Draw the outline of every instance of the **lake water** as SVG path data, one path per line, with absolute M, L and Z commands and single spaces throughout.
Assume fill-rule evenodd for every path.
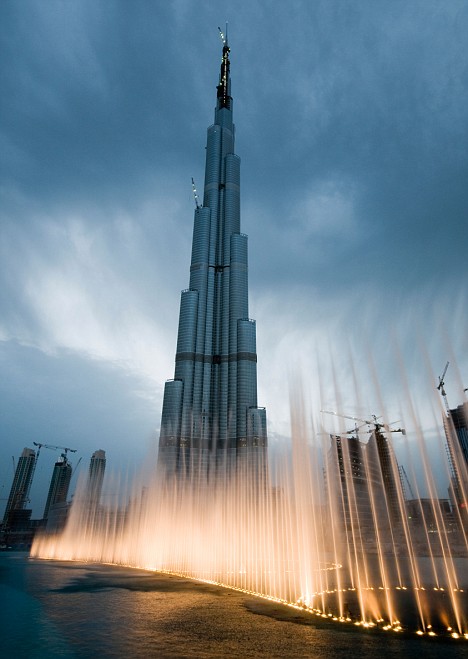
M 426 659 L 468 657 L 468 642 L 391 636 L 385 633 L 370 633 L 337 623 L 328 623 L 304 613 L 240 593 L 175 577 L 111 566 L 32 560 L 24 553 L 0 552 L 0 656 L 13 658 L 96 657 L 314 657 L 318 659 L 342 657 L 378 658 L 422 656 Z

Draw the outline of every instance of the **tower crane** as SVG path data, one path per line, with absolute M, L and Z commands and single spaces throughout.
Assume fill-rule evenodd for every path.
M 403 465 L 399 465 L 399 470 L 402 487 L 403 493 L 406 494 L 405 481 L 407 485 L 412 499 L 415 499 L 414 493 L 410 482 L 405 469 Z M 405 495 L 405 500 L 407 500 L 407 498 Z
M 67 447 L 53 445 L 50 445 L 41 443 L 33 442 L 34 445 L 38 447 L 37 457 L 39 457 L 39 453 L 41 448 L 44 447 L 48 449 L 54 450 L 58 450 L 60 449 L 64 451 L 64 456 L 66 459 L 66 453 L 70 451 L 71 452 L 75 452 L 78 450 Z
M 437 390 L 439 390 L 444 401 L 445 406 L 448 413 L 450 412 L 450 408 L 448 402 L 446 393 L 445 388 L 445 382 L 444 380 L 449 364 L 448 360 L 442 374 L 439 378 L 438 377 L 439 383 L 437 387 Z
M 444 424 L 446 432 L 446 437 L 447 441 L 446 448 L 449 464 L 452 475 L 459 489 L 460 477 L 455 456 L 454 444 L 454 440 L 453 436 L 456 432 L 454 427 L 450 409 L 445 389 L 445 376 L 450 362 L 447 361 L 442 375 L 438 377 L 439 383 L 436 388 L 439 390 L 443 399 L 446 411 L 446 416 L 444 420 Z
M 390 428 L 390 426 L 398 422 L 394 421 L 389 424 L 385 424 L 378 421 L 382 416 L 371 415 L 371 419 L 363 419 L 353 416 L 345 415 L 341 414 L 331 411 L 321 410 L 321 413 L 324 413 L 360 422 L 363 425 L 359 426 L 356 426 L 353 431 L 347 431 L 346 435 L 355 432 L 356 432 L 365 425 L 369 426 L 373 426 L 373 429 L 368 431 L 371 432 L 373 431 L 378 432 L 383 429 L 387 432 L 400 432 L 404 435 L 406 435 L 406 430 L 403 428 Z
M 72 474 L 73 475 L 76 471 L 78 467 L 82 460 L 82 457 L 80 457 L 77 463 L 73 469 Z
M 34 446 L 38 447 L 38 448 L 31 476 L 31 483 L 32 483 L 34 476 L 38 460 L 40 453 L 42 447 L 53 450 L 63 449 L 64 453 L 62 455 L 67 462 L 67 452 L 76 452 L 76 449 L 71 449 L 73 448 L 51 445 L 43 443 L 33 442 Z

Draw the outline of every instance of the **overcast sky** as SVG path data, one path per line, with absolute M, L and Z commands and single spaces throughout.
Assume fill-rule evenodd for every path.
M 467 280 L 468 214 L 468 3 L 464 0 L 318 0 L 207 2 L 201 1 L 3 0 L 0 6 L 1 105 L 0 110 L 0 395 L 0 498 L 7 497 L 13 473 L 12 459 L 34 441 L 75 448 L 85 468 L 94 449 L 106 449 L 109 466 L 135 468 L 157 438 L 164 381 L 173 376 L 180 290 L 188 285 L 194 203 L 190 177 L 203 189 L 206 128 L 212 123 L 222 50 L 217 28 L 228 20 L 237 153 L 242 161 L 242 230 L 249 235 L 250 316 L 257 319 L 259 405 L 266 405 L 272 444 L 289 431 L 289 380 L 301 376 L 306 398 L 316 412 L 323 407 L 366 418 L 373 413 L 401 419 L 413 402 L 417 413 L 402 423 L 418 422 L 430 437 L 441 431 L 435 383 L 448 360 L 447 391 L 452 407 L 460 403 L 468 383 Z M 33 495 L 34 515 L 41 516 L 55 453 L 42 448 Z

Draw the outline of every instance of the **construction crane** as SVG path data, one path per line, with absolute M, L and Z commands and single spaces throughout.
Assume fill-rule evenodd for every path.
M 437 387 L 437 390 L 439 390 L 444 401 L 444 402 L 447 412 L 450 412 L 450 408 L 448 402 L 446 393 L 445 388 L 445 382 L 444 380 L 449 364 L 448 360 L 442 374 L 443 375 L 438 377 L 439 383 Z
M 66 457 L 67 452 L 76 452 L 76 449 L 72 449 L 68 447 L 65 447 L 45 444 L 43 443 L 33 442 L 34 446 L 38 447 L 36 456 L 31 477 L 31 483 L 32 483 L 34 476 L 38 460 L 40 453 L 42 447 L 53 450 L 58 450 L 60 449 L 64 451 L 62 455 L 67 462 L 67 455 Z
M 58 450 L 60 449 L 64 451 L 64 456 L 66 459 L 66 453 L 69 452 L 75 452 L 78 450 L 67 447 L 53 445 L 50 445 L 41 443 L 33 442 L 34 445 L 38 447 L 37 457 L 39 457 L 39 453 L 41 448 L 44 447 L 48 449 L 54 450 Z
M 452 476 L 456 483 L 458 484 L 457 487 L 460 487 L 460 477 L 455 456 L 454 445 L 454 440 L 453 436 L 456 432 L 453 424 L 453 420 L 445 389 L 445 377 L 449 364 L 448 360 L 442 374 L 438 379 L 439 382 L 436 388 L 439 390 L 443 399 L 446 410 L 446 416 L 444 420 L 444 424 L 445 428 L 447 441 L 446 446 L 446 451 Z M 467 392 L 466 388 L 463 392 Z
M 78 467 L 82 460 L 82 457 L 80 457 L 77 463 L 73 469 L 72 472 L 72 476 L 75 473 Z
M 371 419 L 363 419 L 353 416 L 345 415 L 341 414 L 331 411 L 321 410 L 321 413 L 324 413 L 360 422 L 363 425 L 359 426 L 355 426 L 355 429 L 351 431 L 347 431 L 347 434 L 350 434 L 354 432 L 358 432 L 359 429 L 366 425 L 368 426 L 372 426 L 372 430 L 369 430 L 369 432 L 377 432 L 383 429 L 387 432 L 400 432 L 404 435 L 406 435 L 406 430 L 403 428 L 391 428 L 389 427 L 398 421 L 391 422 L 390 424 L 385 424 L 378 421 L 382 416 L 371 415 Z
M 354 420 L 362 423 L 362 428 L 365 424 L 370 427 L 369 431 L 374 437 L 382 479 L 382 481 L 386 496 L 389 514 L 393 521 L 398 522 L 400 518 L 399 507 L 398 487 L 395 476 L 395 468 L 399 468 L 391 446 L 383 432 L 399 432 L 406 435 L 406 430 L 402 428 L 390 428 L 390 424 L 385 424 L 379 421 L 380 417 L 371 414 L 371 419 L 362 419 L 358 417 L 344 415 L 333 412 L 322 410 L 322 412 L 333 415 Z M 402 487 L 400 478 L 400 488 Z
M 403 465 L 399 465 L 398 469 L 399 469 L 401 483 L 402 485 L 402 489 L 405 496 L 405 500 L 407 500 L 405 482 L 406 482 L 412 499 L 415 499 L 414 493 L 410 482 L 405 469 Z
M 82 457 L 80 457 L 77 463 L 73 469 L 72 470 L 71 478 L 70 479 L 70 483 L 71 481 L 71 480 L 75 475 L 82 460 Z
M 196 208 L 197 209 L 198 209 L 202 208 L 202 204 L 200 202 L 197 192 L 193 176 L 191 180 L 192 182 L 192 190 L 194 197 Z

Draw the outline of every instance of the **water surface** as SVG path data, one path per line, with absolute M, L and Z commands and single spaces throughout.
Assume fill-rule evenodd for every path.
M 468 642 L 396 637 L 383 633 L 369 633 L 336 623 L 328 623 L 304 613 L 240 593 L 171 576 L 112 566 L 33 560 L 23 553 L 4 552 L 0 554 L 0 588 L 2 656 L 15 658 L 92 657 L 313 657 L 320 659 L 341 657 L 380 658 L 412 656 L 419 653 L 426 659 L 468 657 Z

